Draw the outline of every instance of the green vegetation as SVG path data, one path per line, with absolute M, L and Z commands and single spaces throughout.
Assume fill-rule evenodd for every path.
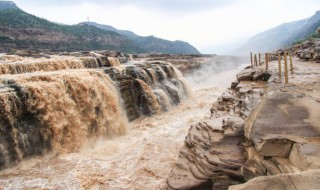
M 189 44 L 189 43 L 181 41 L 172 41 L 161 39 L 153 36 L 150 36 L 146 37 L 142 37 L 133 39 L 136 44 L 137 44 L 144 49 L 149 52 L 159 52 L 163 53 L 182 54 L 186 53 L 193 54 L 199 54 L 198 50 Z
M 0 12 L 0 25 L 7 26 L 15 28 L 37 28 L 57 30 L 70 34 L 72 34 L 76 36 L 89 35 L 93 36 L 100 35 L 104 35 L 121 36 L 121 35 L 115 32 L 102 30 L 98 28 L 84 24 L 74 25 L 64 25 L 58 24 L 48 21 L 49 20 L 39 18 L 33 15 L 27 13 L 19 9 L 6 9 L 1 11 Z
M 162 53 L 183 54 L 199 54 L 200 52 L 194 47 L 188 43 L 187 42 L 176 40 L 178 41 L 171 41 L 159 38 L 152 36 L 145 36 L 147 37 L 137 35 L 134 33 L 130 31 L 124 30 L 119 30 L 113 27 L 108 25 L 104 25 L 93 22 L 89 22 L 88 24 L 107 31 L 113 31 L 118 33 L 128 38 L 138 45 L 144 52 L 151 53 Z
M 48 51 L 70 51 L 93 50 L 110 50 L 121 51 L 131 53 L 140 53 L 141 49 L 133 42 L 127 38 L 115 32 L 103 30 L 96 27 L 85 24 L 71 25 L 63 25 L 54 23 L 27 13 L 19 9 L 5 9 L 0 11 L 0 25 L 2 32 L 2 36 L 0 36 L 0 51 L 7 52 L 11 49 L 20 49 Z
M 307 37 L 300 40 L 298 40 L 292 43 L 294 44 L 291 45 L 301 44 L 303 42 L 312 38 L 319 38 L 320 34 L 319 34 L 318 30 L 314 32 L 310 34 L 309 33 L 309 37 L 308 35 Z
M 152 36 L 144 37 L 136 35 L 132 32 L 128 31 L 120 31 L 110 26 L 91 23 L 82 23 L 75 25 L 66 25 L 54 23 L 27 13 L 16 7 L 11 8 L 0 9 L 0 30 L 1 34 L 0 39 L 0 52 L 7 52 L 13 49 L 21 50 L 46 51 L 66 51 L 111 50 L 120 51 L 128 53 L 152 53 L 199 54 L 198 50 L 186 42 L 180 41 L 171 41 L 158 38 Z

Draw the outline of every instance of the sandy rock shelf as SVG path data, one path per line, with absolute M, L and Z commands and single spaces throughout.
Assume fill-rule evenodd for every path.
M 305 62 L 294 59 L 294 74 L 289 74 L 289 84 L 284 84 L 284 76 L 279 80 L 277 62 L 269 62 L 269 69 L 266 73 L 263 65 L 253 69 L 249 68 L 244 70 L 237 75 L 237 81 L 233 82 L 231 86 L 213 105 L 211 109 L 211 118 L 207 121 L 203 121 L 191 127 L 180 154 L 176 165 L 172 170 L 168 178 L 168 189 L 271 189 L 307 189 L 319 187 L 320 154 L 320 64 L 313 62 Z
M 320 133 L 320 104 L 319 100 L 320 90 L 320 65 L 314 62 L 306 62 L 295 59 L 294 62 L 294 73 L 289 75 L 289 84 L 284 84 L 284 77 L 283 75 L 281 81 L 277 75 L 277 62 L 270 62 L 270 69 L 274 74 L 270 80 L 259 105 L 252 111 L 247 119 L 245 127 L 245 137 L 252 143 L 252 147 L 247 147 L 247 152 L 254 152 L 251 156 L 249 155 L 248 160 L 242 168 L 244 177 L 248 179 L 265 175 L 269 176 L 278 175 L 280 177 L 261 177 L 251 180 L 244 185 L 230 188 L 231 189 L 252 189 L 253 187 L 261 189 L 273 188 L 274 189 L 301 189 L 320 188 L 319 179 Z M 288 184 L 283 187 L 279 184 Z

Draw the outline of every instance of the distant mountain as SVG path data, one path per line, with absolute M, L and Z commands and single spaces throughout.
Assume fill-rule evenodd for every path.
M 199 52 L 192 46 L 186 42 L 178 41 L 174 41 L 174 42 L 153 37 L 141 37 L 129 31 L 122 31 L 106 25 L 99 25 L 99 27 L 93 24 L 82 23 L 74 25 L 67 25 L 54 23 L 27 13 L 16 6 L 16 4 L 10 1 L 0 1 L 0 52 L 7 52 L 15 50 L 53 51 L 73 51 L 106 50 L 122 51 L 128 53 L 146 53 L 150 52 L 163 53 L 199 54 Z
M 200 52 L 194 47 L 188 43 L 183 41 L 171 41 L 159 38 L 153 36 L 149 36 L 145 37 L 137 35 L 133 32 L 128 30 L 119 30 L 109 25 L 104 25 L 93 22 L 84 22 L 80 24 L 88 24 L 92 26 L 94 26 L 107 31 L 112 31 L 120 34 L 127 37 L 133 41 L 145 52 L 151 53 L 153 52 L 183 54 L 199 54 Z
M 258 34 L 250 38 L 243 46 L 239 48 L 236 52 L 240 54 L 244 54 L 253 51 L 257 52 L 258 51 L 262 52 L 275 50 L 294 43 L 294 42 L 302 40 L 306 38 L 310 35 L 315 32 L 320 25 L 320 11 L 317 11 L 312 17 L 305 19 L 288 23 L 285 23 L 274 28 L 268 30 L 264 32 Z
M 14 2 L 8 1 L 0 1 L 0 10 L 9 9 L 19 9 Z

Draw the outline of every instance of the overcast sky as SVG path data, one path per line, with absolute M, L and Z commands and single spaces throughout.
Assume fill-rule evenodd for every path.
M 111 25 L 119 29 L 125 29 L 130 30 L 139 35 L 145 36 L 152 35 L 171 40 L 183 40 L 190 43 L 203 53 L 217 53 L 222 54 L 231 51 L 241 44 L 245 42 L 249 37 L 265 30 L 283 23 L 310 17 L 318 10 L 320 10 L 320 0 L 89 0 L 13 0 L 19 7 L 28 12 L 37 16 L 56 22 L 68 24 L 75 24 L 84 21 L 89 17 L 90 21 L 94 21 L 103 24 Z

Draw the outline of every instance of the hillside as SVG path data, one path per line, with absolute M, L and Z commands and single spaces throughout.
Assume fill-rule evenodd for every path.
M 263 32 L 256 35 L 249 39 L 243 46 L 239 48 L 236 52 L 240 54 L 244 54 L 253 51 L 270 51 L 275 50 L 294 43 L 294 42 L 302 40 L 306 38 L 316 31 L 320 24 L 320 11 L 317 11 L 314 15 L 306 19 L 285 23 L 276 27 Z
M 137 44 L 144 52 L 152 53 L 155 52 L 165 53 L 186 54 L 199 54 L 200 52 L 194 47 L 188 43 L 187 42 L 176 40 L 178 41 L 171 41 L 159 38 L 153 36 L 149 36 L 145 37 L 137 35 L 134 32 L 126 30 L 119 30 L 109 25 L 104 25 L 93 22 L 86 22 L 86 24 L 97 27 L 101 29 L 103 29 L 107 31 L 112 31 L 120 34 L 127 37 Z M 83 24 L 85 23 L 80 23 Z
M 18 8 L 3 8 L 5 4 L 3 1 L 0 7 L 0 52 L 7 52 L 13 49 L 24 49 L 40 51 L 68 51 L 91 50 L 98 50 L 102 49 L 111 50 L 116 50 L 126 52 L 132 52 L 137 53 L 141 52 L 140 48 L 133 42 L 127 38 L 116 33 L 115 32 L 102 30 L 92 26 L 84 25 L 60 25 L 27 13 Z
M 10 1 L 0 1 L 0 52 L 7 52 L 17 50 L 51 51 L 77 51 L 100 50 L 109 50 L 120 51 L 128 53 L 148 53 L 152 52 L 157 53 L 188 54 L 199 54 L 198 50 L 186 42 L 180 41 L 171 41 L 158 38 L 152 36 L 146 37 L 139 36 L 130 31 L 119 30 L 107 25 L 101 25 L 94 23 L 82 23 L 74 25 L 66 25 L 54 23 L 27 13 L 22 10 L 14 3 Z
M 10 1 L 0 1 L 0 10 L 9 9 L 18 9 L 18 8 L 15 3 L 14 3 Z

